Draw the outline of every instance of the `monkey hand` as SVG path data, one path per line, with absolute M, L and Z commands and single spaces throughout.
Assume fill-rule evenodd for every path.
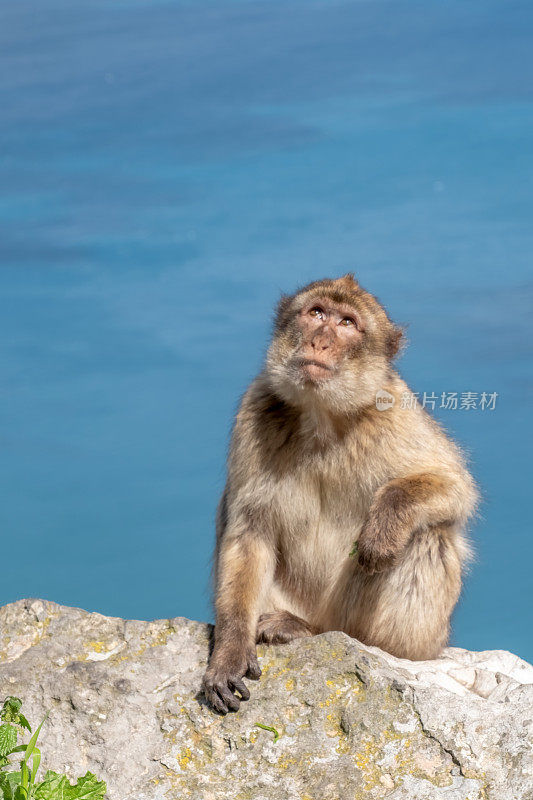
M 214 650 L 204 677 L 202 688 L 209 705 L 220 713 L 225 714 L 229 711 L 238 711 L 240 704 L 240 700 L 249 700 L 250 693 L 243 680 L 243 676 L 257 680 L 261 675 L 261 670 L 259 666 L 255 649 L 246 650 L 240 645 L 226 645 Z
M 379 517 L 369 519 L 363 528 L 357 543 L 357 548 L 354 548 L 359 565 L 368 575 L 384 571 L 391 568 L 397 563 L 403 549 L 403 542 L 405 538 L 401 530 L 391 530 L 391 524 L 382 527 Z

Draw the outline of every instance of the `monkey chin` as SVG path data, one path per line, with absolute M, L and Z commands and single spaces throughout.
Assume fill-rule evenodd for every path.
M 295 358 L 286 363 L 283 368 L 270 371 L 271 383 L 281 396 L 298 405 L 309 396 L 317 396 L 323 388 L 334 383 L 338 373 L 334 367 L 313 359 Z
M 334 368 L 317 360 L 307 360 L 301 363 L 300 370 L 303 381 L 315 385 L 319 385 L 328 380 L 332 379 L 335 374 Z
M 348 391 L 342 379 L 335 371 L 325 369 L 314 364 L 305 366 L 292 364 L 284 369 L 278 368 L 267 373 L 268 384 L 275 394 L 290 405 L 302 409 L 319 408 L 324 412 L 336 415 L 350 413 L 357 404 L 355 397 L 356 391 Z
M 385 375 L 385 368 L 366 369 L 363 364 L 358 368 L 342 366 L 326 370 L 320 365 L 306 363 L 300 359 L 291 359 L 277 364 L 267 363 L 264 375 L 271 391 L 288 404 L 303 410 L 311 408 L 319 409 L 324 413 L 337 417 L 351 417 L 359 412 L 362 408 L 375 405 L 375 392 L 384 385 Z

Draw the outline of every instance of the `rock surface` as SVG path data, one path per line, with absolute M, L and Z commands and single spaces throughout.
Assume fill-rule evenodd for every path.
M 220 717 L 208 710 L 198 692 L 208 653 L 210 626 L 180 618 L 150 622 L 126 621 L 38 600 L 23 600 L 0 608 L 0 701 L 9 693 L 23 698 L 25 714 L 35 722 L 50 708 L 51 714 L 41 734 L 44 767 L 79 775 L 89 769 L 107 781 L 109 800 L 157 800 L 165 798 L 204 800 L 330 800 L 387 798 L 391 800 L 531 800 L 533 796 L 533 667 L 506 651 L 476 653 L 450 647 L 438 661 L 408 663 L 335 632 L 276 647 L 259 647 L 263 676 L 258 683 L 249 682 L 253 697 L 236 714 Z M 260 728 L 256 722 L 275 728 L 279 734 Z

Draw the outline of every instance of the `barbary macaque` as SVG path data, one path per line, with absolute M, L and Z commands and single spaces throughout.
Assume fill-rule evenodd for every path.
M 391 364 L 402 339 L 402 330 L 393 324 L 381 304 L 349 274 L 341 278 L 316 281 L 280 300 L 264 367 L 246 391 L 235 419 L 229 454 L 227 482 L 217 510 L 217 536 L 214 568 L 216 621 L 213 649 L 202 686 L 208 702 L 217 712 L 235 711 L 250 695 L 243 678 L 258 678 L 261 674 L 256 654 L 256 642 L 281 643 L 335 629 L 399 657 L 417 660 L 436 658 L 448 640 L 450 615 L 460 595 L 462 571 L 470 552 L 464 529 L 475 508 L 478 493 L 459 449 L 420 405 L 402 402 L 409 390 Z

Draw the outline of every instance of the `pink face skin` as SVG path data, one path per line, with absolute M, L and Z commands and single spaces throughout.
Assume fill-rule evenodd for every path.
M 304 378 L 316 384 L 334 376 L 345 354 L 360 342 L 364 332 L 360 316 L 349 306 L 337 303 L 328 298 L 315 298 L 305 305 L 298 315 L 297 323 L 304 337 L 297 357 Z

